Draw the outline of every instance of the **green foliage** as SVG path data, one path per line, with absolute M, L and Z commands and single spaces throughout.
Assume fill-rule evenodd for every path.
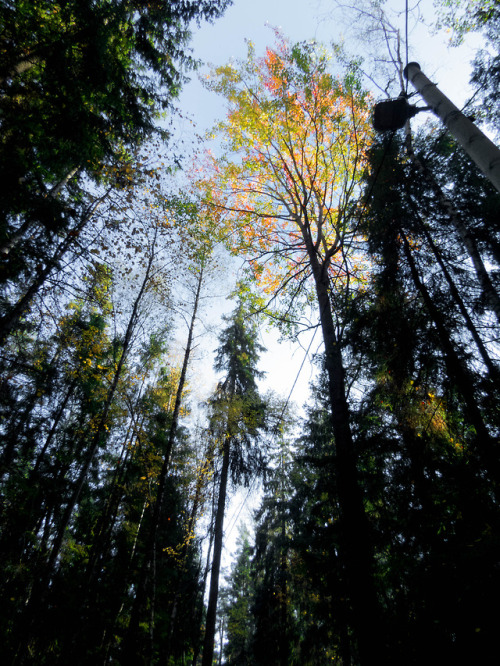
M 479 52 L 476 56 L 473 63 L 473 71 L 471 82 L 478 86 L 481 102 L 474 105 L 474 110 L 478 117 L 485 122 L 499 135 L 500 114 L 499 110 L 500 101 L 500 7 L 498 3 L 491 2 L 486 12 L 481 15 L 482 31 L 486 38 L 487 48 Z
M 166 108 L 177 94 L 187 70 L 196 65 L 186 48 L 191 20 L 215 19 L 227 5 L 226 1 L 176 2 L 148 4 L 134 0 L 121 0 L 117 2 L 48 2 L 41 0 L 35 3 L 17 0 L 4 6 L 1 48 L 1 69 L 5 94 L 2 98 L 5 115 L 2 121 L 6 139 L 13 147 L 23 129 L 26 142 L 25 159 L 32 159 L 32 151 L 37 150 L 39 162 L 37 168 L 43 178 L 62 178 L 77 165 L 89 173 L 98 176 L 102 160 L 117 159 L 124 147 L 133 146 L 150 131 L 161 107 Z M 30 121 L 30 132 L 26 132 L 26 119 Z M 26 175 L 14 172 L 12 178 Z
M 256 472 L 263 469 L 263 451 L 256 445 L 266 427 L 266 404 L 259 394 L 256 379 L 263 374 L 257 370 L 257 364 L 262 347 L 257 341 L 257 329 L 246 316 L 243 308 L 240 304 L 233 313 L 226 319 L 227 325 L 221 333 L 215 361 L 215 370 L 224 373 L 224 378 L 219 384 L 215 395 L 210 402 L 210 412 L 211 428 L 220 444 L 227 437 L 231 443 L 230 466 L 234 482 L 239 483 L 243 480 L 247 484 Z
M 452 44 L 457 45 L 461 43 L 468 32 L 480 29 L 484 24 L 488 22 L 497 9 L 498 4 L 497 0 L 437 0 L 435 3 L 438 8 L 439 16 L 438 27 L 444 27 L 453 31 Z
M 254 575 L 251 562 L 252 549 L 250 545 L 248 532 L 242 531 L 237 542 L 237 552 L 230 576 L 226 581 L 227 585 L 222 595 L 221 614 L 225 617 L 227 641 L 224 646 L 224 652 L 226 663 L 232 666 L 249 666 L 254 663 L 250 649 L 253 633 L 253 619 L 251 613 L 251 607 L 254 591 Z
M 451 224 L 450 212 L 432 181 L 413 171 L 414 163 L 401 156 L 397 136 L 372 149 L 372 169 L 367 188 L 371 197 L 362 222 L 375 262 L 373 287 L 368 300 L 361 302 L 350 330 L 354 354 L 364 357 L 363 368 L 372 382 L 372 389 L 364 393 L 356 428 L 367 505 L 377 534 L 379 577 L 394 630 L 393 647 L 407 663 L 422 663 L 421 639 L 432 634 L 437 662 L 452 656 L 474 660 L 480 653 L 487 659 L 493 640 L 492 625 L 481 609 L 487 605 L 488 587 L 495 595 L 500 583 L 489 559 L 499 546 L 489 527 L 499 521 L 496 474 L 497 454 L 490 456 L 487 450 L 498 434 L 498 422 L 490 408 L 497 363 L 485 353 L 494 333 L 490 316 L 477 306 L 478 288 L 475 275 L 458 261 L 462 253 L 461 238 Z M 418 139 L 415 150 L 443 190 L 460 181 L 454 203 L 466 221 L 469 237 L 475 238 L 483 254 L 493 259 L 498 235 L 495 221 L 488 222 L 491 202 L 499 197 L 447 139 Z
M 499 41 L 500 25 L 500 6 L 497 0 L 441 0 L 435 4 L 439 6 L 440 17 L 438 28 L 443 26 L 452 31 L 451 45 L 458 45 L 462 43 L 465 36 L 468 32 L 481 32 L 485 39 L 485 47 L 474 55 L 471 82 L 477 89 L 480 102 L 476 99 L 472 105 L 475 117 L 487 123 L 494 132 L 498 133 L 500 116 L 498 111 L 500 95 L 500 45 Z
M 5 574 L 0 592 L 5 612 L 2 634 L 2 655 L 8 662 L 18 650 L 37 655 L 36 663 L 94 663 L 108 653 L 117 654 L 130 615 L 130 586 L 135 585 L 141 568 L 155 494 L 178 382 L 178 371 L 166 366 L 165 331 L 159 331 L 143 344 L 142 350 L 123 365 L 111 404 L 107 406 L 123 348 L 120 338 L 110 339 L 114 299 L 112 274 L 102 265 L 92 263 L 82 283 L 82 297 L 69 303 L 52 336 L 38 339 L 25 335 L 14 338 L 19 354 L 5 357 L 2 378 L 7 390 L 3 397 L 2 495 L 4 500 L 0 524 L 0 557 Z M 154 646 L 147 637 L 144 643 L 157 660 L 166 650 L 178 656 L 198 641 L 198 629 L 192 622 L 191 611 L 201 603 L 198 580 L 199 556 L 189 517 L 195 468 L 190 462 L 194 452 L 179 428 L 177 450 L 172 459 L 172 467 L 161 520 L 158 565 L 162 573 L 156 579 L 157 630 Z M 72 516 L 63 536 L 59 557 L 53 569 L 47 569 L 53 543 L 60 533 L 60 524 L 98 433 L 105 408 L 108 413 Z M 145 637 L 149 636 L 149 616 L 146 612 Z M 178 589 L 178 600 L 171 590 Z

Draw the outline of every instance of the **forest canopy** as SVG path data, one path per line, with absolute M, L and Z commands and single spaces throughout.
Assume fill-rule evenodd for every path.
M 176 144 L 164 120 L 177 118 L 176 99 L 198 62 L 189 42 L 192 26 L 221 19 L 230 3 L 225 0 L 146 2 L 138 0 L 11 0 L 1 4 L 0 57 L 0 469 L 1 657 L 4 664 L 60 664 L 298 666 L 329 663 L 347 666 L 494 663 L 499 622 L 500 564 L 499 447 L 500 195 L 444 129 L 429 121 L 384 134 L 373 131 L 372 114 L 375 97 L 404 78 L 404 38 L 379 2 L 350 10 L 354 26 L 361 10 L 373 36 L 383 33 L 391 71 L 370 69 L 343 46 L 291 40 L 276 28 L 263 50 L 248 42 L 246 57 L 212 67 L 204 86 L 226 106 L 204 144 Z M 472 29 L 486 36 L 487 49 L 476 54 L 472 69 L 478 122 L 498 131 L 498 2 L 447 2 L 440 14 L 461 39 Z M 262 343 L 268 327 L 276 327 L 283 339 L 314 353 L 310 396 L 299 405 L 266 389 L 273 365 Z M 241 530 L 230 570 L 225 567 L 232 531 L 249 496 L 256 507 L 251 525 Z M 222 292 L 230 298 L 222 309 L 213 297 Z M 193 168 L 181 172 L 180 157 Z

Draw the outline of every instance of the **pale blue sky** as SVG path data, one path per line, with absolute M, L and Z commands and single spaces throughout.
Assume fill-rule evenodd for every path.
M 270 26 L 280 28 L 284 35 L 293 41 L 312 39 L 326 43 L 343 39 L 352 51 L 357 53 L 363 51 L 363 44 L 355 44 L 352 38 L 356 33 L 356 22 L 343 20 L 342 11 L 336 8 L 333 0 L 235 0 L 223 17 L 212 24 L 203 24 L 201 28 L 193 31 L 192 47 L 194 56 L 205 62 L 220 66 L 233 58 L 244 58 L 246 54 L 246 38 L 254 42 L 258 54 L 274 44 L 274 35 Z M 447 35 L 443 32 L 432 31 L 430 27 L 434 22 L 433 0 L 420 0 L 419 5 L 422 19 L 417 23 L 414 17 L 409 20 L 409 59 L 419 61 L 423 71 L 439 85 L 443 92 L 459 106 L 465 102 L 468 93 L 467 86 L 470 68 L 469 63 L 480 40 L 477 36 L 473 36 L 471 45 L 467 44 L 460 49 L 447 49 Z M 195 74 L 182 93 L 180 101 L 182 109 L 191 115 L 200 129 L 204 130 L 211 126 L 223 113 L 221 101 L 214 95 L 204 91 Z M 392 13 L 391 18 L 404 34 L 404 16 L 405 0 L 390 0 L 385 6 L 394 8 L 400 16 Z M 369 88 L 370 84 L 366 79 L 365 83 Z

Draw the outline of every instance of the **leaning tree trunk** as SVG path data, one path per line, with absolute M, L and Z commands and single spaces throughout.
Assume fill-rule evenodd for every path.
M 139 292 L 135 300 L 131 316 L 129 320 L 123 344 L 122 352 L 114 374 L 112 383 L 108 391 L 101 416 L 84 463 L 82 467 L 72 495 L 64 513 L 58 533 L 55 539 L 49 563 L 49 570 L 54 566 L 64 537 L 64 533 L 79 498 L 91 464 L 95 456 L 106 431 L 106 423 L 124 365 L 130 349 L 133 333 L 137 319 L 139 307 L 147 287 L 155 252 L 151 252 L 145 276 Z
M 436 245 L 424 222 L 416 210 L 414 210 L 419 227 L 440 267 L 444 277 L 449 287 L 452 296 L 475 343 L 479 353 L 492 379 L 496 379 L 499 375 L 499 368 L 492 359 L 481 338 L 478 331 L 471 318 L 463 300 L 453 279 L 444 261 L 441 253 L 439 249 Z
M 66 237 L 58 246 L 54 254 L 47 262 L 44 268 L 40 270 L 37 276 L 20 299 L 10 309 L 4 316 L 0 317 L 0 346 L 4 343 L 10 333 L 15 330 L 33 298 L 38 292 L 49 276 L 66 254 L 74 243 L 77 238 L 107 195 L 105 193 L 91 208 L 82 218 L 78 223 L 75 228 L 69 231 Z
M 36 51 L 19 58 L 16 62 L 10 64 L 0 72 L 0 86 L 3 86 L 6 81 L 22 74 L 41 62 L 42 60 L 41 56 L 43 52 L 41 48 L 39 52 Z
M 108 416 L 131 344 L 133 332 L 137 321 L 139 307 L 148 284 L 154 257 L 154 251 L 152 250 L 142 285 L 134 303 L 132 313 L 129 320 L 123 344 L 121 356 L 115 370 L 112 383 L 108 391 L 99 422 L 75 484 L 70 498 L 65 508 L 52 544 L 50 553 L 45 568 L 45 572 L 34 584 L 27 610 L 29 621 L 25 623 L 27 628 L 23 642 L 19 652 L 19 663 L 23 664 L 27 656 L 29 641 L 32 637 L 31 633 L 48 591 L 51 578 L 64 541 L 65 533 L 81 494 L 88 472 L 106 432 L 106 423 Z
M 458 355 L 444 320 L 418 273 L 417 267 L 413 258 L 408 240 L 400 228 L 400 233 L 403 243 L 403 249 L 415 287 L 419 292 L 437 331 L 448 374 L 455 384 L 464 402 L 464 410 L 466 417 L 476 432 L 475 441 L 476 449 L 495 485 L 500 477 L 500 463 L 497 445 L 490 435 L 479 406 L 474 394 L 474 390 L 467 371 Z
M 411 139 L 411 135 L 408 124 L 407 130 L 406 145 L 407 153 L 419 173 L 428 183 L 436 195 L 439 202 L 448 215 L 457 233 L 471 260 L 486 304 L 494 313 L 499 323 L 500 321 L 500 297 L 493 284 L 482 258 L 476 243 L 470 231 L 464 222 L 459 212 L 434 178 L 427 167 L 418 159 L 413 150 Z

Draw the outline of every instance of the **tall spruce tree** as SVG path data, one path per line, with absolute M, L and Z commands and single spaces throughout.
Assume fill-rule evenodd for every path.
M 216 371 L 225 372 L 209 404 L 210 431 L 218 447 L 221 464 L 214 523 L 214 545 L 202 662 L 203 666 L 211 666 L 213 657 L 223 536 L 224 516 L 230 475 L 234 484 L 247 483 L 262 465 L 262 452 L 258 447 L 265 423 L 265 405 L 258 392 L 257 379 L 260 375 L 257 364 L 261 347 L 257 341 L 257 330 L 246 317 L 241 303 L 227 320 L 227 326 L 220 336 L 215 365 Z

